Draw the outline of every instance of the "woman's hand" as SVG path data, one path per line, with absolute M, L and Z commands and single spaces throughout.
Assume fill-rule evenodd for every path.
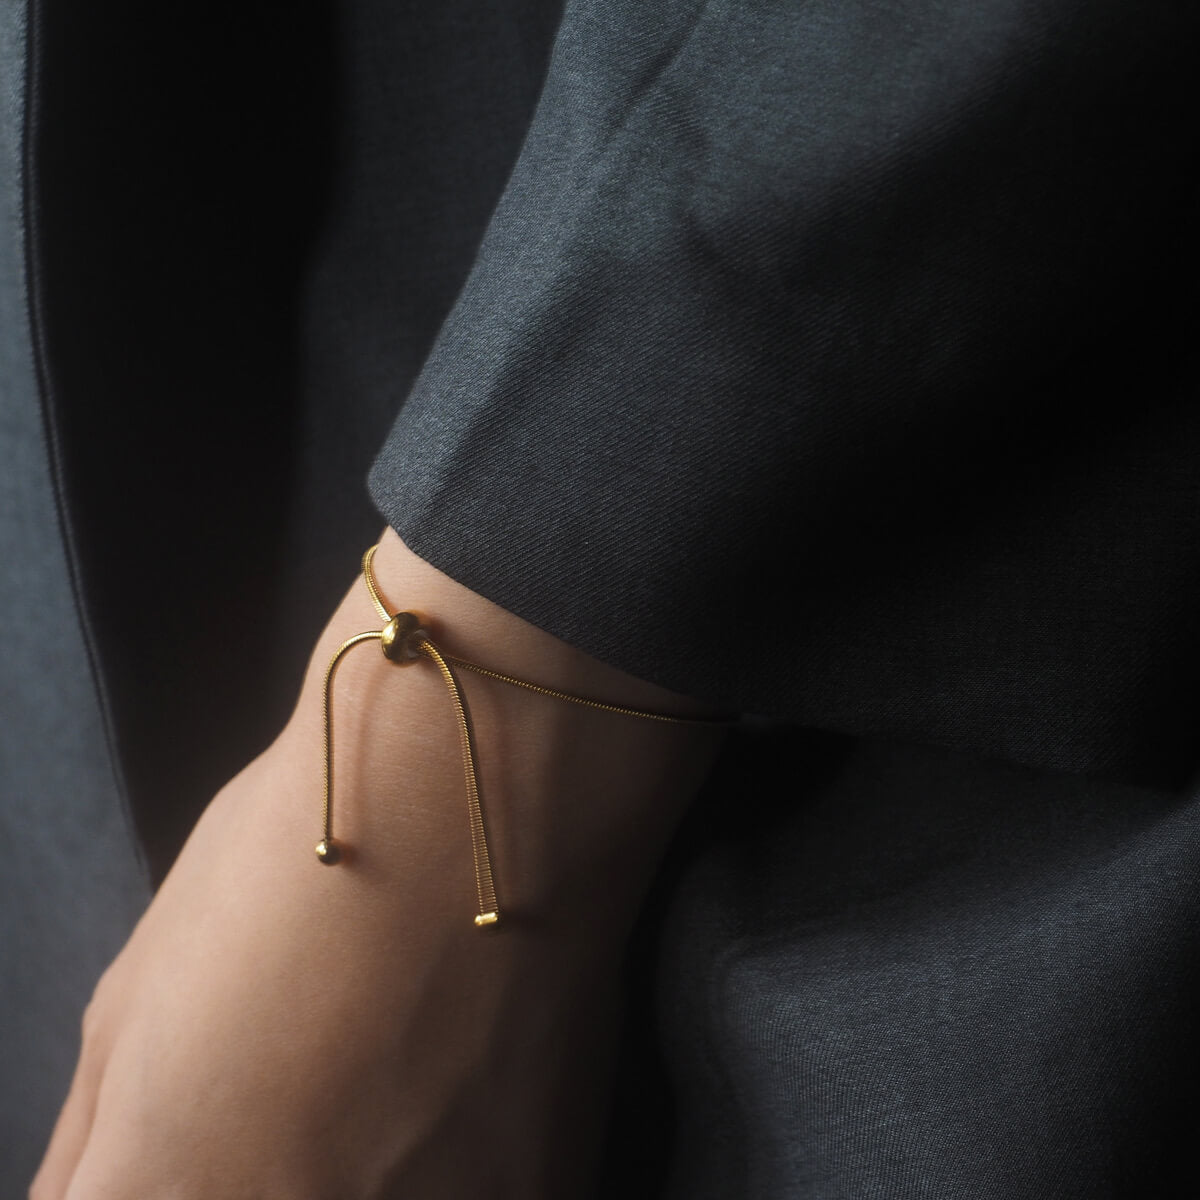
M 337 867 L 319 864 L 312 850 L 321 833 L 321 681 L 331 652 L 346 636 L 381 626 L 360 581 L 351 590 L 320 640 L 295 714 L 275 744 L 215 797 L 133 936 L 99 983 L 87 1013 L 77 1074 L 31 1194 L 32 1200 L 217 1200 L 221 1198 L 371 1200 L 392 1196 L 566 1196 L 585 1193 L 606 1105 L 606 1053 L 615 1028 L 617 972 L 624 938 L 670 829 L 706 771 L 720 733 L 601 714 L 485 680 L 466 679 L 503 920 L 496 929 L 476 929 L 470 839 L 456 725 L 443 685 L 431 663 L 396 668 L 371 644 L 348 655 L 334 687 L 336 832 L 349 851 Z M 434 617 L 446 648 L 518 675 L 627 704 L 678 710 L 686 702 L 596 663 L 454 584 L 387 536 L 375 560 L 380 583 L 390 602 Z

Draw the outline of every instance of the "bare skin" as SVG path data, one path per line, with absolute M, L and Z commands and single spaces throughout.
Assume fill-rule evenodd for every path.
M 373 644 L 351 652 L 339 672 L 335 698 L 336 833 L 353 851 L 336 867 L 321 866 L 312 852 L 321 831 L 321 679 L 332 650 L 347 636 L 381 626 L 360 580 L 351 588 L 315 648 L 297 710 L 274 744 L 214 798 L 148 911 L 100 982 L 86 1014 L 76 1076 L 29 1197 L 35 1200 L 350 1200 L 586 1196 L 607 1094 L 606 1054 L 615 1029 L 617 968 L 626 935 L 668 836 L 711 763 L 721 731 L 613 717 L 467 676 L 503 924 L 478 930 L 457 730 L 443 684 L 427 661 L 405 669 L 386 662 Z M 375 560 L 380 585 L 392 604 L 435 617 L 434 637 L 455 653 L 555 687 L 629 705 L 695 713 L 695 704 L 598 663 L 469 592 L 415 557 L 389 531 Z

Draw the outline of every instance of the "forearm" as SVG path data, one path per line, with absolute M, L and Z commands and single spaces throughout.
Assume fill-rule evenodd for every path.
M 79 1072 L 35 1192 L 38 1200 L 97 1195 L 116 1197 L 246 1195 L 304 1200 L 380 1200 L 391 1195 L 561 1197 L 585 1192 L 602 1119 L 621 949 L 664 843 L 716 751 L 720 727 L 653 722 L 596 711 L 474 676 L 466 676 L 481 794 L 502 920 L 480 929 L 457 721 L 445 686 L 431 661 L 394 666 L 372 641 L 346 654 L 332 688 L 335 834 L 345 853 L 336 866 L 319 863 L 313 848 L 322 834 L 323 690 L 329 658 L 348 637 L 382 626 L 360 579 L 350 589 L 315 647 L 296 710 L 276 742 L 213 799 L 135 934 L 100 984 L 89 1011 Z M 416 558 L 388 533 L 376 556 L 377 581 L 393 607 L 420 611 L 443 649 L 549 686 L 623 704 L 686 713 L 689 702 L 602 666 L 467 591 Z

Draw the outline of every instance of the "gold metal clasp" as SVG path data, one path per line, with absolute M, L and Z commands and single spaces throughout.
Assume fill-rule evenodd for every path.
M 419 645 L 429 637 L 417 615 L 410 612 L 400 612 L 391 618 L 381 631 L 380 638 L 383 654 L 391 661 L 403 665 L 410 665 L 420 657 Z

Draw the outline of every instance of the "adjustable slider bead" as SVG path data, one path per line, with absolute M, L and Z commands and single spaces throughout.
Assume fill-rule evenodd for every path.
M 401 612 L 391 618 L 380 634 L 381 645 L 384 655 L 391 661 L 404 665 L 409 665 L 419 657 L 418 644 L 428 636 L 426 631 L 421 626 L 420 620 L 415 614 L 408 612 Z
M 333 842 L 323 838 L 315 847 L 315 852 L 319 861 L 326 865 L 334 865 L 339 861 L 341 854 L 339 847 Z

